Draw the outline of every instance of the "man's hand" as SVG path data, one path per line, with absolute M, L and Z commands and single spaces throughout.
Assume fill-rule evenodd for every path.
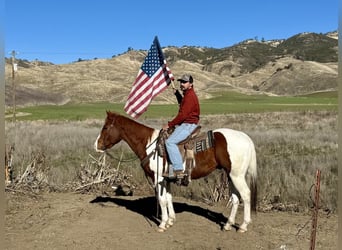
M 169 128 L 168 124 L 166 124 L 162 126 L 163 131 L 164 130 L 167 130 Z

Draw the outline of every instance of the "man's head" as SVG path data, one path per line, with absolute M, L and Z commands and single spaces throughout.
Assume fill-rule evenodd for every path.
M 183 89 L 183 91 L 188 89 L 192 87 L 193 85 L 193 77 L 189 74 L 183 74 L 185 75 L 181 75 L 183 76 L 176 81 L 179 81 L 180 83 L 180 87 L 182 91 Z
M 183 82 L 188 82 L 193 83 L 193 77 L 189 74 L 186 74 L 182 75 L 182 77 L 178 79 L 178 81 Z

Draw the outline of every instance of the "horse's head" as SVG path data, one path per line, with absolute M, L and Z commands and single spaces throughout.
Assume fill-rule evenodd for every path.
M 110 148 L 116 144 L 121 141 L 120 131 L 118 129 L 115 124 L 116 119 L 117 115 L 116 114 L 109 111 L 107 111 L 107 117 L 106 117 L 104 126 L 103 126 L 101 131 L 95 142 L 94 146 L 96 151 L 99 152 L 104 152 L 105 150 Z

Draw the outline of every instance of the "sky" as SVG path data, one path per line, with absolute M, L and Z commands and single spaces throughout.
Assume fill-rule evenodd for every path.
M 269 40 L 274 39 L 285 39 L 302 32 L 326 33 L 338 29 L 338 0 L 186 0 L 173 0 L 167 1 L 155 0 L 10 0 L 5 0 L 5 23 L 4 27 L 5 57 L 11 57 L 12 50 L 16 52 L 15 56 L 22 59 L 46 61 L 56 64 L 70 63 L 80 59 L 109 58 L 124 53 L 130 48 L 137 50 L 149 50 L 155 36 L 157 36 L 162 47 L 173 46 L 179 47 L 186 46 L 194 46 L 218 48 L 229 47 L 244 40 L 252 38 Z

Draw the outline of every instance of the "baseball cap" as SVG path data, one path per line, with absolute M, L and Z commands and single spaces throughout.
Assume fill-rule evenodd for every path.
M 189 74 L 183 74 L 185 75 L 181 75 L 183 76 L 176 81 L 179 81 L 188 82 L 192 83 L 193 81 L 193 79 L 191 75 Z

